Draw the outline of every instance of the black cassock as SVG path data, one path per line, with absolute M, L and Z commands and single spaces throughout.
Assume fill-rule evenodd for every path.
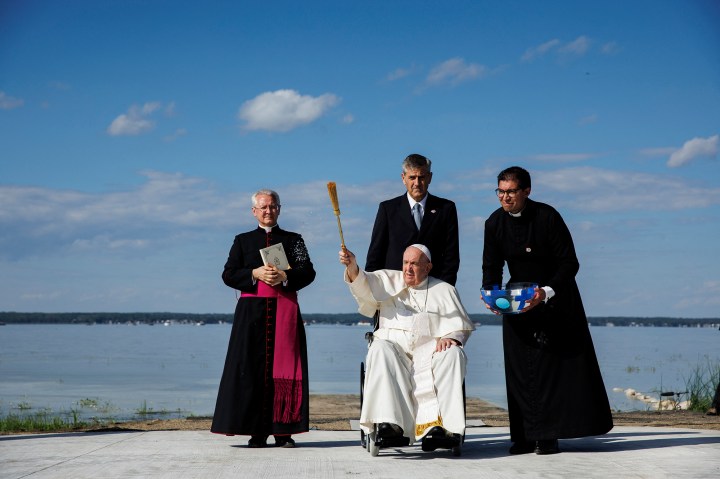
M 297 300 L 296 292 L 313 282 L 316 274 L 301 235 L 283 230 L 276 225 L 269 234 L 262 227 L 236 236 L 222 274 L 224 284 L 241 292 L 241 297 L 237 302 L 226 359 L 218 393 L 211 432 L 230 435 L 284 435 L 305 432 L 309 430 L 309 398 L 306 336 Z M 259 282 L 253 285 L 252 270 L 263 265 L 259 249 L 282 242 L 290 267 L 287 271 L 287 285 L 269 287 Z M 292 373 L 290 379 L 278 379 L 278 371 L 280 362 Z M 280 389 L 288 389 L 282 395 Z
M 510 277 L 508 282 L 531 282 L 554 288 L 555 296 L 527 313 L 503 316 L 503 343 L 511 438 L 513 442 L 582 437 L 604 434 L 612 428 L 612 415 L 575 276 L 579 267 L 571 235 L 560 214 L 551 206 L 528 199 L 520 217 L 513 217 L 500 207 L 486 220 L 483 259 L 483 288 L 501 284 L 503 267 L 506 261 Z

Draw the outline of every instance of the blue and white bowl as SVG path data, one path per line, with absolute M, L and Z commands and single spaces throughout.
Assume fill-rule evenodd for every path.
M 481 290 L 481 295 L 486 304 L 492 309 L 504 314 L 519 314 L 526 305 L 529 300 L 535 295 L 535 289 L 538 285 L 534 283 L 508 283 L 503 290 L 497 286 L 492 289 L 485 289 Z

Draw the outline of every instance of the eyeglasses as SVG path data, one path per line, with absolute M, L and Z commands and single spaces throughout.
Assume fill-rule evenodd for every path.
M 253 206 L 253 209 L 259 210 L 264 212 L 271 211 L 277 211 L 280 209 L 281 205 L 277 205 L 271 204 L 272 205 L 268 205 L 261 207 Z
M 522 190 L 521 188 L 512 189 L 504 190 L 503 190 L 499 188 L 495 189 L 495 191 L 496 195 L 501 198 L 506 194 L 511 198 L 515 197 L 518 192 Z

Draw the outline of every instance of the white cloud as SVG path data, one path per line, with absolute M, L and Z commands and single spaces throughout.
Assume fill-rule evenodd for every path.
M 161 103 L 157 102 L 148 102 L 141 106 L 133 105 L 129 108 L 127 114 L 122 114 L 114 119 L 107 129 L 107 133 L 112 136 L 136 136 L 153 130 L 157 123 L 148 117 L 161 107 Z
M 238 118 L 245 122 L 244 128 L 248 130 L 261 130 L 285 132 L 316 121 L 341 100 L 336 95 L 327 93 L 317 97 L 302 95 L 294 90 L 285 89 L 271 92 L 265 92 L 252 99 L 245 102 L 239 109 Z
M 649 157 L 668 156 L 677 150 L 676 148 L 672 147 L 657 147 L 653 148 L 645 148 L 638 151 L 641 155 Z
M 620 51 L 620 46 L 615 42 L 609 42 L 604 44 L 603 44 L 600 49 L 603 54 L 610 55 L 614 54 Z
M 542 189 L 544 197 L 551 197 L 551 204 L 561 204 L 569 208 L 588 212 L 608 212 L 627 211 L 630 205 L 642 205 L 643 211 L 678 211 L 688 209 L 697 209 L 720 205 L 720 187 L 705 187 L 696 183 L 690 184 L 683 178 L 637 172 L 617 171 L 592 167 L 576 167 L 549 171 L 541 171 L 533 176 L 533 191 Z M 691 188 L 694 194 L 686 194 Z
M 680 311 L 682 314 L 702 307 L 716 309 L 720 306 L 720 281 L 716 280 L 707 280 L 696 286 L 685 286 L 680 293 L 675 296 L 679 299 L 673 304 L 673 309 Z
M 574 40 L 558 48 L 559 52 L 564 55 L 577 56 L 582 56 L 589 50 L 590 44 L 590 40 L 585 36 L 581 36 Z
M 456 57 L 445 61 L 433 68 L 426 79 L 426 85 L 433 86 L 444 84 L 456 85 L 460 83 L 482 77 L 486 75 L 487 71 L 486 67 L 482 65 L 471 63 L 467 64 L 463 58 Z
M 177 139 L 187 135 L 187 130 L 184 128 L 178 128 L 173 134 L 165 136 L 164 139 L 165 141 L 170 142 L 177 140 Z
M 596 156 L 595 154 L 587 153 L 568 153 L 562 154 L 539 154 L 528 157 L 533 160 L 545 162 L 573 162 L 584 161 L 592 158 Z
M 577 224 L 580 231 L 585 232 L 589 232 L 594 230 L 597 228 L 597 224 L 591 221 L 584 220 L 586 221 L 579 221 Z
M 145 171 L 143 183 L 127 190 L 93 193 L 42 188 L 0 186 L 0 229 L 8 234 L 0 235 L 0 266 L 13 290 L 3 290 L 3 302 L 19 310 L 68 310 L 106 308 L 117 310 L 165 310 L 169 307 L 201 312 L 215 311 L 217 302 L 236 300 L 217 278 L 234 235 L 257 226 L 248 208 L 251 191 L 221 192 L 205 179 L 166 172 Z M 662 238 L 659 245 L 651 242 L 642 248 L 649 258 L 660 258 L 668 244 L 663 239 L 673 218 L 686 217 L 688 209 L 703 220 L 720 204 L 720 188 L 703 186 L 701 180 L 589 167 L 555 169 L 546 167 L 533 172 L 533 198 L 559 208 L 585 254 L 581 260 L 586 278 L 594 263 L 598 269 L 616 271 L 628 267 L 619 251 L 633 256 L 631 239 L 644 235 Z M 336 221 L 328 198 L 325 179 L 277 186 L 282 198 L 281 226 L 302 233 L 318 273 L 315 285 L 304 292 L 306 304 L 320 304 L 329 291 L 341 295 L 347 294 L 338 278 L 337 252 L 340 244 Z M 481 165 L 477 171 L 462 171 L 437 177 L 430 190 L 455 201 L 459 211 L 462 254 L 460 293 L 465 300 L 478 296 L 472 274 L 482 268 L 481 246 L 484 218 L 497 208 L 495 167 Z M 399 178 L 359 184 L 352 179 L 337 184 L 345 243 L 363 263 L 378 203 L 403 191 Z M 601 243 L 610 261 L 593 257 L 592 246 Z M 43 267 L 54 272 L 47 281 L 30 273 Z M 47 294 L 62 289 L 57 301 L 33 296 L 38 293 Z M 112 291 L 107 297 L 85 298 L 85 292 Z M 346 298 L 338 308 L 353 312 L 352 300 Z M 61 277 L 74 277 L 57 285 L 58 271 Z M 688 239 L 698 236 L 694 229 L 687 231 Z M 471 299 L 467 306 L 476 309 L 477 299 Z M 310 305 L 308 312 L 320 311 Z
M 50 292 L 32 293 L 25 293 L 20 295 L 20 299 L 27 301 L 30 301 L 34 303 L 41 302 L 49 300 L 54 300 L 62 297 L 62 292 L 58 291 L 48 291 Z
M 389 81 L 395 81 L 410 75 L 411 74 L 413 70 L 410 68 L 397 68 L 397 69 L 387 75 L 386 80 Z
M 348 114 L 342 117 L 342 123 L 346 124 L 350 124 L 354 122 L 355 120 L 354 116 L 352 114 Z
M 708 157 L 714 159 L 718 154 L 720 139 L 720 135 L 715 135 L 708 138 L 701 138 L 697 137 L 685 142 L 682 148 L 672 153 L 666 165 L 672 168 L 684 165 L 699 157 Z
M 44 252 L 50 254 L 59 248 L 85 249 L 100 248 L 135 251 L 188 235 L 234 231 L 241 225 L 251 226 L 253 220 L 249 212 L 249 191 L 224 194 L 217 191 L 205 179 L 155 171 L 142 172 L 146 180 L 137 188 L 98 194 L 33 187 L 0 186 L 0 229 L 13 233 L 0 237 L 0 255 L 13 257 Z M 603 212 L 628 211 L 628 205 L 641 205 L 645 211 L 676 211 L 720 205 L 720 188 L 705 186 L 679 177 L 587 167 L 545 169 L 533 173 L 533 192 L 550 202 L 580 212 Z M 283 222 L 291 229 L 298 226 L 303 234 L 324 242 L 328 228 L 335 227 L 324 180 L 307 183 L 286 185 L 280 190 L 283 200 Z M 348 226 L 347 237 L 366 238 L 379 202 L 389 197 L 388 192 L 402 188 L 399 180 L 388 180 L 369 184 L 337 184 L 343 227 Z M 455 200 L 459 209 L 469 211 L 468 219 L 478 216 L 478 204 L 485 202 L 491 207 L 496 201 L 493 194 L 495 171 L 475 175 L 471 172 L 461 172 L 444 182 L 433 183 L 435 193 Z M 474 231 L 481 220 L 465 226 Z M 688 196 L 690 187 L 696 193 Z
M 482 234 L 484 231 L 484 224 L 487 218 L 486 216 L 478 216 L 474 216 L 464 217 L 459 227 L 463 230 L 464 233 L 469 233 Z
M 583 35 L 570 42 L 564 43 L 557 39 L 553 39 L 534 47 L 528 48 L 521 57 L 521 61 L 528 62 L 544 56 L 553 52 L 562 59 L 567 59 L 571 57 L 579 57 L 584 55 L 589 51 L 591 44 L 591 40 L 587 37 Z M 604 48 L 609 48 L 610 44 L 606 44 Z M 604 49 L 603 52 L 607 53 Z
M 24 105 L 24 101 L 25 100 L 9 96 L 3 91 L 0 91 L 0 109 L 4 110 L 8 110 L 20 107 Z
M 72 246 L 72 250 L 83 251 L 87 250 L 94 251 L 125 249 L 143 249 L 151 245 L 150 241 L 143 239 L 126 239 L 112 238 L 107 235 L 98 235 L 92 238 L 74 240 Z
M 523 61 L 531 61 L 539 57 L 543 56 L 547 53 L 560 45 L 561 43 L 559 39 L 553 39 L 540 45 L 527 49 L 520 59 Z
M 172 101 L 165 106 L 164 112 L 165 116 L 169 117 L 173 117 L 176 113 L 175 108 L 176 110 L 176 105 L 174 101 Z
M 137 188 L 103 193 L 92 193 L 36 187 L 0 186 L 0 230 L 12 233 L 0 236 L 0 265 L 3 259 L 14 261 L 36 257 L 57 257 L 61 255 L 82 255 L 87 258 L 102 254 L 131 258 L 162 255 L 169 247 L 183 248 L 198 241 L 204 243 L 221 239 L 223 251 L 235 233 L 251 229 L 257 224 L 250 212 L 250 191 L 219 192 L 205 179 L 155 171 L 142 172 L 145 180 Z M 301 232 L 308 242 L 315 244 L 327 244 L 336 242 L 336 237 L 327 233 L 336 230 L 336 221 L 329 201 L 325 180 L 286 185 L 279 189 L 283 206 L 281 221 L 285 228 Z M 387 198 L 387 192 L 396 190 L 401 184 L 400 179 L 371 185 L 337 184 L 345 236 L 361 250 L 365 249 L 367 237 L 379 202 Z
M 0 186 L 0 201 L 3 205 L 0 215 L 0 229 L 14 233 L 0 237 L 0 255 L 13 257 L 34 254 L 40 250 L 68 247 L 86 249 L 104 244 L 116 249 L 137 249 L 150 244 L 167 241 L 171 237 L 214 228 L 221 230 L 235 225 L 236 219 L 225 213 L 237 203 L 237 198 L 223 198 L 204 180 L 177 174 L 147 171 L 142 173 L 147 180 L 137 189 L 99 194 L 31 187 Z

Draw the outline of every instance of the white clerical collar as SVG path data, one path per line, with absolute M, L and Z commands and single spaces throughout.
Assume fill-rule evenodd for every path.
M 427 201 L 428 195 L 427 193 L 424 198 L 420 201 L 416 201 L 411 197 L 409 193 L 407 193 L 407 197 L 409 201 L 411 209 L 413 208 L 416 203 L 418 203 L 422 206 L 422 211 L 425 211 L 425 206 Z
M 259 228 L 260 228 L 264 229 L 266 233 L 270 233 L 274 227 L 275 228 L 277 225 L 278 224 L 268 227 L 264 226 L 259 224 Z
M 526 202 L 523 206 L 523 209 L 516 213 L 509 212 L 507 213 L 513 217 L 517 218 L 522 216 L 522 214 L 526 208 L 527 207 L 527 203 Z
M 423 281 L 418 284 L 414 286 L 408 286 L 409 289 L 423 289 L 427 287 L 428 285 L 429 277 L 428 275 Z

